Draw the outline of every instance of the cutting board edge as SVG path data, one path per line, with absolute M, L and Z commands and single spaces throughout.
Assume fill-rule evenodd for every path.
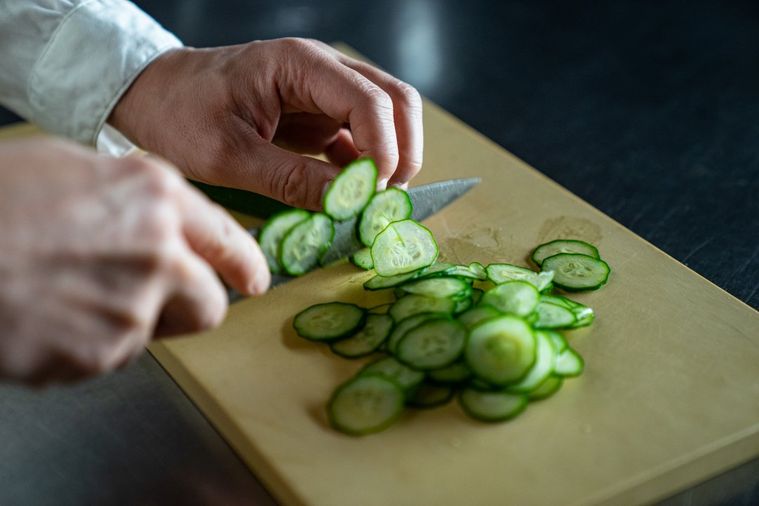
M 209 423 L 228 444 L 237 457 L 247 465 L 248 469 L 261 483 L 270 495 L 274 497 L 278 503 L 295 506 L 309 506 L 309 502 L 295 492 L 294 487 L 288 486 L 284 473 L 278 473 L 272 465 L 261 454 L 260 450 L 245 435 L 235 421 L 227 415 L 223 408 L 202 386 L 175 356 L 168 347 L 159 341 L 150 344 L 147 350 L 182 391 L 188 399 L 208 421 Z

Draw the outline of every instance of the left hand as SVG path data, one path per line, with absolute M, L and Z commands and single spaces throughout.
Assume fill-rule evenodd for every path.
M 246 189 L 272 197 L 293 206 L 318 210 L 325 185 L 338 173 L 339 167 L 360 156 L 373 157 L 378 164 L 380 188 L 388 184 L 404 185 L 421 169 L 423 144 L 421 98 L 414 88 L 370 65 L 349 58 L 320 42 L 301 39 L 280 39 L 235 46 L 207 49 L 184 48 L 163 54 L 139 76 L 114 109 L 109 122 L 138 145 L 171 161 L 189 178 L 216 185 Z M 324 153 L 331 164 L 301 154 Z

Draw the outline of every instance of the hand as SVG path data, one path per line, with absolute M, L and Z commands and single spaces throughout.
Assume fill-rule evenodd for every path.
M 266 262 L 255 242 L 232 218 L 186 183 L 176 171 L 162 162 L 146 157 L 115 159 L 100 156 L 82 148 L 54 140 L 36 139 L 28 141 L 0 143 L 0 317 L 0 377 L 36 383 L 77 379 L 116 368 L 140 353 L 151 336 L 199 331 L 218 324 L 226 312 L 227 296 L 213 269 L 239 291 L 250 294 L 265 292 L 270 280 Z
M 324 187 L 346 163 L 360 156 L 370 156 L 377 162 L 381 189 L 387 184 L 405 185 L 420 169 L 422 161 L 422 109 L 420 96 L 412 87 L 369 65 L 352 59 L 319 42 L 301 39 L 280 39 L 212 49 L 180 49 L 161 56 L 140 75 L 114 109 L 109 122 L 138 145 L 171 161 L 189 178 L 212 184 L 246 189 L 269 196 L 297 207 L 319 210 Z M 312 154 L 325 153 L 331 164 L 292 152 Z

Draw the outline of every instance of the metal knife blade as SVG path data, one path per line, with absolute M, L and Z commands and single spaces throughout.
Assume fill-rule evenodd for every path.
M 408 192 L 413 204 L 413 219 L 420 221 L 434 214 L 466 193 L 482 180 L 477 177 L 439 181 L 410 188 Z M 335 222 L 335 235 L 331 246 L 322 259 L 321 264 L 326 265 L 351 255 L 364 247 L 356 238 L 355 230 L 358 218 L 354 218 L 341 222 Z M 284 275 L 272 274 L 271 287 L 293 280 L 294 277 Z M 230 303 L 239 300 L 243 297 L 229 288 Z M 258 228 L 252 228 L 247 231 L 256 237 L 258 233 Z

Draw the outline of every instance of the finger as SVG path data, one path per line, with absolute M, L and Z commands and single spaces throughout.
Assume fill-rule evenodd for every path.
M 344 56 L 339 56 L 340 61 L 350 68 L 358 72 L 379 86 L 391 97 L 393 104 L 394 123 L 397 137 L 399 158 L 397 168 L 390 180 L 390 184 L 399 184 L 406 183 L 410 180 L 421 170 L 423 155 L 423 140 L 422 101 L 420 95 L 413 87 L 373 66 Z
M 252 295 L 264 293 L 270 284 L 270 275 L 265 257 L 254 239 L 225 211 L 219 206 L 212 203 L 198 191 L 188 185 L 182 185 L 177 194 L 177 198 L 185 236 L 191 248 L 215 269 L 227 283 L 241 293 Z
M 171 273 L 165 302 L 154 333 L 156 337 L 162 337 L 200 331 L 214 327 L 220 324 L 226 314 L 227 304 L 226 292 L 213 271 L 206 262 L 185 247 L 183 252 L 179 253 Z
M 343 167 L 360 156 L 360 154 L 354 143 L 353 138 L 349 130 L 345 129 L 341 129 L 331 144 L 325 148 L 324 152 L 330 162 L 339 167 Z
M 343 65 L 324 49 L 319 48 L 315 62 L 313 55 L 317 46 L 311 42 L 295 40 L 292 44 L 307 45 L 297 55 L 309 54 L 309 59 L 289 58 L 288 66 L 287 79 L 294 82 L 282 82 L 279 86 L 283 101 L 303 111 L 314 113 L 323 113 L 342 123 L 349 123 L 356 147 L 362 155 L 373 158 L 378 166 L 380 180 L 388 180 L 394 173 L 398 164 L 398 148 L 393 113 L 393 102 L 389 95 L 378 86 L 358 72 Z M 313 71 L 318 64 L 318 72 Z
M 300 153 L 317 154 L 324 153 L 326 148 L 334 142 L 342 126 L 340 123 L 329 117 L 321 114 L 299 113 L 285 114 L 280 120 L 273 142 L 283 148 Z
M 237 171 L 244 175 L 232 182 L 239 187 L 260 193 L 295 207 L 317 210 L 321 210 L 321 200 L 325 187 L 341 171 L 337 166 L 306 156 L 296 154 L 269 143 L 261 141 L 256 143 L 249 153 L 240 153 L 234 164 L 245 169 Z M 250 160 L 254 161 L 251 168 Z

